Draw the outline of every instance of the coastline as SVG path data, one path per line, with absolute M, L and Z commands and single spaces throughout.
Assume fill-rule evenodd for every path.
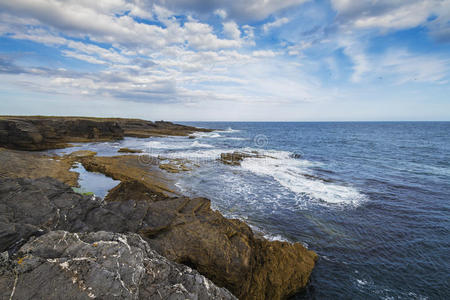
M 115 208 L 114 213 L 128 220 L 118 228 L 113 220 L 105 225 L 94 224 L 95 229 L 117 232 L 129 231 L 139 233 L 149 245 L 159 253 L 173 261 L 191 266 L 220 287 L 225 287 L 238 297 L 244 299 L 271 299 L 284 298 L 305 287 L 318 255 L 299 244 L 266 240 L 257 235 L 244 222 L 234 219 L 228 219 L 210 208 L 210 200 L 203 198 L 188 198 L 178 194 L 170 186 L 170 181 L 165 175 L 168 169 L 161 168 L 161 162 L 158 157 L 142 163 L 139 155 L 124 155 L 108 157 L 98 157 L 92 152 L 81 151 L 66 155 L 52 157 L 34 152 L 0 149 L 0 160 L 9 161 L 2 169 L 1 178 L 32 178 L 37 179 L 48 176 L 72 186 L 77 184 L 70 169 L 74 163 L 81 163 L 87 171 L 98 172 L 121 182 L 105 198 L 105 203 L 112 205 L 145 205 L 147 213 L 143 215 L 134 210 L 126 210 Z M 114 140 L 127 136 L 140 137 L 174 135 L 181 136 L 188 136 L 196 131 L 210 132 L 210 129 L 203 129 L 164 122 L 154 122 L 120 119 L 105 119 L 103 125 L 96 127 L 103 120 L 95 118 L 61 118 L 30 117 L 28 122 L 26 117 L 0 117 L 0 140 L 3 146 L 16 149 L 41 150 L 67 147 L 70 142 Z M 55 124 L 72 126 L 71 136 L 65 136 L 60 131 L 51 129 Z M 136 219 L 140 221 L 140 226 L 135 225 Z M 127 124 L 127 129 L 123 129 L 121 124 Z M 57 226 L 48 231 L 59 229 Z M 35 169 L 41 170 L 36 175 Z M 46 168 L 41 166 L 52 165 Z

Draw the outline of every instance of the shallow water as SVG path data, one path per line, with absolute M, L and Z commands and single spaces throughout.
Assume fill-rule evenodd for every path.
M 189 172 L 178 175 L 177 187 L 187 195 L 209 197 L 214 207 L 227 216 L 241 218 L 255 228 L 264 232 L 268 238 L 302 242 L 320 255 L 308 289 L 295 297 L 301 299 L 367 298 L 372 299 L 450 299 L 449 283 L 450 265 L 449 259 L 450 237 L 450 122 L 271 123 L 187 123 L 186 124 L 223 130 L 210 133 L 197 133 L 195 139 L 179 137 L 139 139 L 129 138 L 119 142 L 86 144 L 73 150 L 88 149 L 98 151 L 100 155 L 116 155 L 120 147 L 143 149 L 152 155 L 189 159 L 199 166 Z M 222 153 L 236 150 L 255 151 L 265 154 L 267 158 L 246 158 L 240 166 L 227 166 L 217 160 Z
M 79 173 L 79 177 L 78 182 L 80 186 L 80 193 L 93 193 L 95 196 L 103 198 L 107 195 L 108 191 L 113 188 L 121 182 L 117 180 L 115 180 L 100 173 L 92 172 L 87 171 L 79 162 L 70 170 Z

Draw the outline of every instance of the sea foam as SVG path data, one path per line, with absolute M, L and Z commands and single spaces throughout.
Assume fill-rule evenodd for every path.
M 270 176 L 280 184 L 291 191 L 299 195 L 305 195 L 319 203 L 357 205 L 361 203 L 366 197 L 353 187 L 324 181 L 312 175 L 310 167 L 316 165 L 315 163 L 307 160 L 292 159 L 289 152 L 281 151 L 267 151 L 264 158 L 246 158 L 241 164 L 242 168 L 262 176 Z

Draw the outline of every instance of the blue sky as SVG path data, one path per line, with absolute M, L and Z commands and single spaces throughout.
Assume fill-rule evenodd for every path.
M 450 120 L 450 0 L 333 0 L 325 1 L 289 0 L 208 1 L 194 0 L 13 0 L 0 0 L 0 114 L 78 115 L 136 117 L 150 119 L 180 120 L 279 121 Z

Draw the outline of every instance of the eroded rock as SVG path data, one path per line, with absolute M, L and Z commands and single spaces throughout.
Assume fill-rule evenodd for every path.
M 63 231 L 52 231 L 24 244 L 14 257 L 3 263 L 9 264 L 9 268 L 4 268 L 0 278 L 0 288 L 2 299 L 125 299 L 236 299 L 227 289 L 216 287 L 212 282 L 189 267 L 172 262 L 161 256 L 155 251 L 137 234 L 120 234 L 108 232 L 74 233 Z
M 228 153 L 222 153 L 219 160 L 223 163 L 229 165 L 235 166 L 239 166 L 244 159 L 245 158 L 260 158 L 269 157 L 267 156 L 259 153 L 255 151 L 253 152 L 246 152 L 234 151 L 236 152 Z
M 19 179 L 0 180 L 0 245 L 4 246 L 0 251 L 7 250 L 11 252 L 31 236 L 58 229 L 74 232 L 91 232 L 105 230 L 121 233 L 132 232 L 140 233 L 152 248 L 171 260 L 191 266 L 220 286 L 225 287 L 238 297 L 244 299 L 278 299 L 286 297 L 306 285 L 317 256 L 314 252 L 307 250 L 300 243 L 272 242 L 256 237 L 248 226 L 239 220 L 227 219 L 210 208 L 210 201 L 204 198 L 168 197 L 154 191 L 139 181 L 127 181 L 113 189 L 104 202 L 98 199 L 77 194 L 64 184 L 50 178 L 37 179 L 39 180 Z
M 209 132 L 213 130 L 181 125 L 162 121 L 154 122 L 137 119 L 107 118 L 73 117 L 18 116 L 0 116 L 0 146 L 6 148 L 22 150 L 43 150 L 61 148 L 67 147 L 71 143 L 99 141 L 110 141 L 120 139 L 126 136 L 140 137 L 161 136 L 174 135 L 181 136 L 185 136 L 197 131 Z

